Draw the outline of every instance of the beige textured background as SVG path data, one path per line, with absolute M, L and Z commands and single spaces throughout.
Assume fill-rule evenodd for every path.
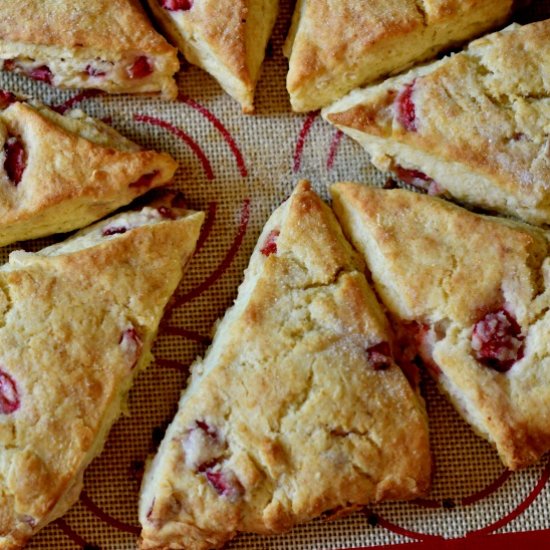
M 186 378 L 186 369 L 193 359 L 204 352 L 213 323 L 232 302 L 259 232 L 270 213 L 291 191 L 297 178 L 309 177 L 325 198 L 328 184 L 345 179 L 380 185 L 386 178 L 370 167 L 366 154 L 347 138 L 340 139 L 318 116 L 299 116 L 291 114 L 285 90 L 286 63 L 280 50 L 290 20 L 291 2 L 283 0 L 281 13 L 259 87 L 256 116 L 246 118 L 210 77 L 194 67 L 185 69 L 178 77 L 183 100 L 172 104 L 149 98 L 98 96 L 84 100 L 79 106 L 96 117 L 109 117 L 113 126 L 140 144 L 170 152 L 182 164 L 174 184 L 184 192 L 191 206 L 209 211 L 207 239 L 193 261 L 178 293 L 181 303 L 168 315 L 154 349 L 157 360 L 138 380 L 129 399 L 130 416 L 122 418 L 113 428 L 104 452 L 86 472 L 84 496 L 63 519 L 45 528 L 33 541 L 29 548 L 65 550 L 83 547 L 128 550 L 135 547 L 140 469 L 147 454 L 153 451 L 166 422 L 170 421 Z M 376 545 L 422 539 L 430 535 L 457 537 L 478 529 L 494 530 L 510 513 L 518 515 L 495 532 L 549 528 L 550 485 L 546 485 L 523 514 L 514 512 L 544 480 L 548 472 L 548 459 L 523 472 L 507 475 L 491 447 L 476 437 L 428 381 L 425 386 L 436 467 L 433 491 L 429 503 L 385 504 L 334 522 L 314 522 L 282 537 L 266 538 L 242 535 L 228 547 L 236 549 L 321 549 Z M 45 85 L 11 75 L 0 74 L 0 86 L 56 105 L 74 96 L 75 92 L 58 92 Z M 515 19 L 525 21 L 550 17 L 550 1 L 534 1 L 532 8 Z M 173 124 L 173 131 L 135 119 L 143 114 Z M 47 241 L 22 244 L 27 249 L 41 248 Z M 477 495 L 495 483 L 500 486 L 488 495 Z

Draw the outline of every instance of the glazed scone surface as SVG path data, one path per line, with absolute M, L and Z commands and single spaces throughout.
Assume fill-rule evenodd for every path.
M 385 191 L 357 184 L 343 183 L 332 187 L 334 209 L 345 232 L 365 258 L 378 295 L 387 309 L 396 330 L 402 334 L 404 344 L 414 348 L 459 411 L 478 433 L 494 444 L 507 467 L 515 469 L 534 463 L 550 448 L 550 348 L 547 335 L 550 328 L 550 266 L 548 234 L 538 228 L 504 219 L 477 215 L 439 199 L 402 190 Z
M 20 549 L 32 534 L 67 511 L 79 497 L 84 469 L 101 450 L 109 429 L 120 413 L 135 374 L 151 361 L 150 350 L 164 307 L 180 280 L 183 268 L 192 255 L 204 214 L 173 209 L 168 206 L 160 209 L 147 207 L 140 211 L 122 214 L 90 227 L 68 240 L 35 253 L 13 252 L 8 263 L 0 269 L 2 327 L 0 333 L 0 549 Z
M 188 61 L 204 69 L 218 81 L 224 90 L 241 104 L 244 112 L 254 112 L 254 94 L 266 48 L 278 11 L 278 0 L 148 0 L 151 10 L 167 34 L 183 53 Z
M 11 102 L 0 114 L 0 245 L 67 231 L 82 227 L 127 204 L 150 189 L 169 182 L 175 173 L 178 163 L 167 154 L 142 149 L 102 122 L 87 116 L 78 109 L 62 115 L 42 105 L 18 101 L 10 94 L 0 93 Z
M 14 70 L 56 86 L 70 88 L 95 88 L 111 93 L 160 93 L 169 100 L 177 96 L 177 87 L 173 77 L 179 68 L 176 50 L 153 28 L 138 0 L 72 0 L 68 2 L 61 0 L 4 0 L 0 5 L 0 18 L 3 22 L 2 36 L 0 40 L 0 62 L 4 70 Z
M 362 144 L 368 151 L 374 164 L 382 170 L 392 170 L 404 180 L 437 193 L 444 193 L 466 203 L 518 217 L 535 224 L 550 223 L 550 61 L 550 20 L 521 27 L 515 24 L 502 31 L 475 41 L 463 52 L 388 80 L 381 84 L 356 91 L 324 111 L 324 117 Z
M 512 8 L 512 0 L 298 0 L 291 30 L 284 50 L 290 62 L 287 83 L 293 109 L 299 112 L 315 110 L 330 104 L 358 86 L 372 82 L 385 75 L 404 69 L 414 63 L 434 56 L 440 51 L 479 35 L 505 21 Z
M 430 475 L 427 423 L 423 403 L 390 356 L 391 330 L 363 274 L 363 264 L 344 238 L 332 213 L 313 192 L 308 183 L 301 183 L 289 200 L 275 212 L 265 226 L 247 270 L 236 301 L 216 328 L 213 344 L 204 358 L 193 365 L 190 382 L 180 401 L 179 410 L 144 478 L 140 506 L 143 549 L 177 548 L 200 549 L 218 548 L 240 531 L 274 535 L 328 511 L 388 499 L 410 499 L 427 491 Z

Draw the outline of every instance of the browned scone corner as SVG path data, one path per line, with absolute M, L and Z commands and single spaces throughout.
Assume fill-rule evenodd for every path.
M 262 232 L 234 304 L 216 327 L 213 343 L 204 358 L 193 365 L 190 381 L 180 400 L 178 412 L 144 478 L 140 503 L 141 549 L 216 549 L 242 531 L 269 535 L 284 532 L 327 511 L 346 510 L 387 499 L 412 499 L 425 493 L 429 488 L 431 467 L 426 413 L 422 399 L 393 360 L 393 337 L 387 321 L 364 276 L 364 264 L 346 240 L 332 212 L 311 189 L 309 182 L 301 182 L 288 200 L 273 213 Z
M 68 231 L 82 227 L 127 204 L 150 189 L 168 183 L 176 171 L 177 163 L 169 154 L 148 150 L 144 150 L 99 120 L 89 117 L 79 110 L 70 111 L 62 115 L 43 105 L 31 102 L 20 101 L 11 93 L 0 91 L 0 151 L 4 152 L 0 170 L 0 246 L 20 240 L 25 240 Z
M 372 161 L 380 170 L 391 170 L 402 180 L 434 194 L 445 194 L 465 203 L 517 217 L 538 225 L 550 224 L 550 40 L 550 19 L 524 26 L 514 25 L 473 42 L 463 52 L 415 69 L 377 85 L 358 90 L 323 111 L 323 117 L 357 141 L 369 152 Z
M 123 213 L 83 230 L 68 240 L 35 253 L 12 252 L 8 263 L 0 268 L 0 299 L 2 318 L 0 339 L 0 548 L 14 550 L 22 548 L 31 536 L 47 524 L 65 513 L 79 497 L 85 468 L 101 451 L 110 428 L 119 416 L 134 377 L 152 360 L 151 348 L 165 305 L 177 286 L 194 251 L 204 217 L 203 213 L 182 210 L 167 203 Z
M 173 76 L 179 69 L 177 50 L 155 31 L 138 0 L 70 0 L 3 0 L 0 4 L 0 19 L 3 23 L 0 41 L 0 66 L 3 70 L 14 71 L 61 88 L 90 88 L 102 90 L 109 93 L 160 93 L 165 99 L 175 99 L 177 95 L 177 86 Z
M 254 96 L 267 44 L 277 16 L 279 0 L 147 0 L 153 14 L 173 43 L 176 44 L 189 62 L 202 68 L 213 76 L 227 93 L 240 103 L 244 113 L 254 113 Z
M 383 76 L 403 70 L 414 63 L 434 57 L 438 52 L 480 35 L 506 21 L 512 9 L 513 0 L 368 0 L 298 0 L 291 29 L 285 47 L 285 54 L 290 58 L 287 85 L 293 109 L 298 112 L 312 111 L 328 105 L 355 88 L 375 81 Z
M 426 367 L 455 406 L 476 432 L 495 445 L 504 465 L 514 470 L 535 463 L 550 447 L 550 291 L 547 284 L 550 271 L 550 250 L 547 233 L 535 227 L 505 219 L 478 215 L 439 199 L 402 190 L 382 190 L 351 183 L 340 183 L 332 187 L 334 209 L 346 233 L 366 260 L 377 293 L 387 309 L 406 354 L 411 357 L 420 356 Z

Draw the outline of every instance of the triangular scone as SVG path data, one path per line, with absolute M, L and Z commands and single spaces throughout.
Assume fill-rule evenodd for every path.
M 409 499 L 424 493 L 428 488 L 431 470 L 427 425 L 423 403 L 391 357 L 392 337 L 388 323 L 363 274 L 363 264 L 344 237 L 330 209 L 313 192 L 307 182 L 302 182 L 290 198 L 268 220 L 253 254 L 235 303 L 217 327 L 214 340 L 204 359 L 194 364 L 188 389 L 183 393 L 177 414 L 145 476 L 141 498 L 142 549 L 172 548 L 217 549 L 239 532 L 277 534 L 328 510 L 345 509 L 383 499 Z
M 475 430 L 494 444 L 507 467 L 515 469 L 534 463 L 550 448 L 550 271 L 549 244 L 546 233 L 537 228 L 505 219 L 481 216 L 439 199 L 402 190 L 385 191 L 361 185 L 344 183 L 333 186 L 332 192 L 335 210 L 346 233 L 366 259 L 376 289 L 412 356 L 418 353 L 431 373 L 459 411 Z
M 88 228 L 70 239 L 36 253 L 13 252 L 8 263 L 0 268 L 0 305 L 2 320 L 0 341 L 0 548 L 20 548 L 39 529 L 64 513 L 79 497 L 84 469 L 101 450 L 110 428 L 119 415 L 134 376 L 152 359 L 150 351 L 164 307 L 180 281 L 182 270 L 193 253 L 203 219 L 203 213 L 184 211 L 165 205 L 119 215 Z
M 254 94 L 266 48 L 278 11 L 278 0 L 148 0 L 151 10 L 167 34 L 184 54 L 188 61 L 204 69 L 216 79 L 225 91 L 241 104 L 244 112 L 249 113 L 254 112 Z
M 103 123 L 77 110 L 61 115 L 42 105 L 16 101 L 11 94 L 0 92 L 0 107 L 11 102 L 0 114 L 0 246 L 13 242 L 71 230 L 85 226 L 128 203 L 151 188 L 164 184 L 172 178 L 177 167 L 177 162 L 167 154 L 144 150 Z
M 523 26 L 514 25 L 474 42 L 463 52 L 368 88 L 356 91 L 324 111 L 324 117 L 362 144 L 370 154 L 373 163 L 382 170 L 392 170 L 404 181 L 426 189 L 433 193 L 445 193 L 461 201 L 499 212 L 518 216 L 527 221 L 538 224 L 550 224 L 550 20 Z
M 505 21 L 512 8 L 513 0 L 298 0 L 290 33 L 285 46 L 285 54 L 290 58 L 287 85 L 294 111 L 301 112 L 315 110 L 330 104 L 358 86 L 372 82 L 387 74 L 401 70 L 416 62 L 427 59 L 444 49 L 479 35 Z
M 3 0 L 0 4 L 0 19 L 3 23 L 0 41 L 0 66 L 5 70 L 14 70 L 58 87 L 69 88 L 91 88 L 103 90 L 110 93 L 161 93 L 166 99 L 174 99 L 177 94 L 177 87 L 173 77 L 179 68 L 177 52 L 152 26 L 138 0 L 71 0 L 67 2 L 59 0 Z

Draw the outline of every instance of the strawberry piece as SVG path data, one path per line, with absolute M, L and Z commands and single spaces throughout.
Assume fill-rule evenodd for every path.
M 175 220 L 177 217 L 173 210 L 171 208 L 164 206 L 160 206 L 157 210 L 161 216 L 162 217 L 166 219 Z
M 3 109 L 2 110 L 6 108 L 11 104 L 17 101 L 17 98 L 13 93 L 2 90 L 0 90 L 0 109 Z
M 524 337 L 521 333 L 521 328 L 514 317 L 504 309 L 489 313 L 474 325 L 471 343 L 478 360 L 486 366 L 503 373 L 511 369 L 514 364 L 523 357 L 524 350 L 523 345 Z
M 141 79 L 146 77 L 153 73 L 153 68 L 149 60 L 146 56 L 139 56 L 134 62 L 127 70 L 130 79 Z
M 369 363 L 370 363 L 375 371 L 381 371 L 386 370 L 390 368 L 392 364 L 391 351 L 390 346 L 388 342 L 382 342 L 367 349 L 367 354 Z
M 33 69 L 29 72 L 29 76 L 34 79 L 45 82 L 48 84 L 52 84 L 53 75 L 50 69 L 45 65 Z
M 198 420 L 195 422 L 196 428 L 197 429 L 199 429 L 212 438 L 217 440 L 218 438 L 218 434 L 216 430 L 216 429 L 211 426 L 206 422 L 204 421 Z
M 263 255 L 268 256 L 272 255 L 277 253 L 277 246 L 276 241 L 280 234 L 280 231 L 276 230 L 272 230 L 269 234 L 263 246 L 260 251 Z
M 16 65 L 14 60 L 12 59 L 5 59 L 3 62 L 3 70 L 8 71 L 12 71 L 15 69 Z
M 160 0 L 161 6 L 165 9 L 169 11 L 185 11 L 190 10 L 193 6 L 193 0 Z
M 104 77 L 107 73 L 96 67 L 90 66 L 92 65 L 87 65 L 85 69 L 85 71 L 89 76 L 94 77 Z
M 4 168 L 11 182 L 16 186 L 20 183 L 26 166 L 26 153 L 21 140 L 17 137 L 12 136 L 7 139 L 4 146 L 5 159 L 4 164 Z
M 204 473 L 208 481 L 218 494 L 231 500 L 235 500 L 244 493 L 244 489 L 236 476 L 232 471 L 227 469 L 223 470 L 217 465 L 212 468 L 205 470 Z
M 154 171 L 154 172 L 141 176 L 139 179 L 129 185 L 130 188 L 136 188 L 149 187 L 152 183 L 155 178 L 159 175 L 159 171 Z
M 123 234 L 129 229 L 125 226 L 108 226 L 110 227 L 105 228 L 102 233 L 103 236 L 110 236 L 118 234 Z
M 12 377 L 4 371 L 0 370 L 0 414 L 11 414 L 20 408 L 20 399 L 16 384 Z
M 399 93 L 396 98 L 395 103 L 396 117 L 399 123 L 407 130 L 413 132 L 417 132 L 417 127 L 416 108 L 412 98 L 414 87 L 416 80 L 411 83 L 406 85 Z
M 132 370 L 136 367 L 143 344 L 141 339 L 139 335 L 134 327 L 130 327 L 123 332 L 119 340 L 119 344 L 126 355 L 133 359 L 133 362 L 131 368 Z
M 421 171 L 413 169 L 407 169 L 399 165 L 394 165 L 392 169 L 396 176 L 404 182 L 426 192 L 430 195 L 435 196 L 443 194 L 446 190 L 434 180 Z

